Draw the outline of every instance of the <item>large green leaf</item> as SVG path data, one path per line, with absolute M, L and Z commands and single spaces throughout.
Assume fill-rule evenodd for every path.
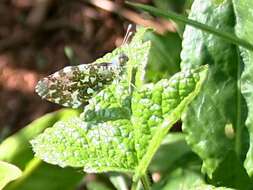
M 85 172 L 98 172 L 115 171 L 134 172 L 136 179 L 144 174 L 154 154 L 160 145 L 169 128 L 179 119 L 183 111 L 192 100 L 198 93 L 206 75 L 207 67 L 203 66 L 195 69 L 187 69 L 174 75 L 170 80 L 164 79 L 155 84 L 143 84 L 143 77 L 150 47 L 150 42 L 142 42 L 143 36 L 145 29 L 139 29 L 136 35 L 130 44 L 119 49 L 106 56 L 100 60 L 110 61 L 117 52 L 122 51 L 126 52 L 129 58 L 126 74 L 123 74 L 120 81 L 116 81 L 111 85 L 103 90 L 90 100 L 81 117 L 76 117 L 66 122 L 59 122 L 31 141 L 32 146 L 37 156 L 50 163 L 64 167 L 68 166 L 77 167 L 83 167 Z M 135 77 L 133 73 L 137 73 Z M 131 82 L 135 84 L 128 84 Z
M 0 161 L 0 190 L 8 183 L 11 181 L 16 179 L 21 176 L 22 173 L 20 169 L 13 165 L 6 162 Z
M 235 170 L 231 170 L 233 177 L 245 176 L 248 183 L 250 182 L 241 163 L 240 159 L 244 158 L 247 147 L 246 140 L 246 130 L 244 126 L 247 110 L 236 82 L 240 79 L 241 66 L 240 58 L 236 46 L 232 45 L 213 35 L 208 34 L 187 25 L 184 33 L 183 48 L 181 55 L 182 60 L 181 65 L 182 68 L 190 68 L 209 63 L 210 67 L 208 77 L 200 94 L 192 104 L 183 120 L 183 129 L 187 134 L 186 139 L 193 149 L 203 160 L 203 165 L 202 170 L 208 174 L 212 178 L 215 170 L 219 167 L 223 168 L 220 164 L 225 164 L 228 158 L 231 166 L 238 165 L 242 169 Z M 189 17 L 193 19 L 226 32 L 233 32 L 235 23 L 234 18 L 233 6 L 231 1 L 195 0 L 192 7 Z M 234 180 L 229 185 L 233 187 L 242 187 L 246 188 L 248 184 L 238 180 Z M 225 183 L 224 174 L 219 173 L 219 177 L 215 176 L 217 180 L 221 184 Z M 229 159 L 230 152 L 236 152 L 239 159 Z M 227 132 L 229 128 L 236 131 L 235 135 L 230 136 Z
M 250 136 L 250 146 L 245 162 L 245 167 L 247 170 L 249 175 L 253 177 L 253 74 L 252 76 L 253 70 L 253 52 L 242 48 L 241 50 L 241 54 L 245 65 L 244 70 L 242 76 L 241 85 L 242 89 L 242 93 L 246 100 L 248 107 L 248 116 L 246 122 L 246 124 L 248 128 Z M 247 0 L 239 1 L 233 0 L 236 15 L 237 23 L 236 28 L 236 32 L 239 37 L 252 43 L 253 43 L 253 1 L 251 0 Z
M 85 122 L 79 118 L 74 118 L 66 122 L 59 122 L 55 124 L 53 128 L 49 128 L 42 134 L 32 141 L 33 148 L 37 156 L 50 163 L 59 165 L 63 167 L 69 166 L 76 167 L 84 167 L 84 171 L 91 172 L 118 171 L 125 171 L 132 172 L 137 170 L 144 173 L 153 155 L 161 143 L 161 139 L 165 136 L 168 129 L 179 119 L 182 112 L 186 105 L 194 96 L 199 89 L 200 82 L 204 77 L 205 69 L 199 74 L 198 72 L 188 73 L 179 73 L 169 81 L 164 80 L 153 87 L 155 90 L 145 86 L 138 94 L 134 95 L 132 99 L 132 114 L 130 120 L 128 117 L 115 120 L 108 120 L 107 115 L 110 115 L 110 108 L 104 110 L 105 119 L 101 113 L 99 118 L 95 117 L 91 120 Z M 101 97 L 107 97 L 102 91 Z

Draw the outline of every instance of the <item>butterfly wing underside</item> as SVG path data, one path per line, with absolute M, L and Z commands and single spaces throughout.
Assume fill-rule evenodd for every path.
M 42 98 L 55 103 L 62 105 L 66 107 L 78 108 L 85 105 L 92 96 L 102 90 L 104 86 L 109 84 L 113 81 L 115 77 L 115 73 L 113 67 L 111 67 L 111 63 L 98 63 L 96 64 L 84 64 L 77 66 L 70 66 L 66 67 L 59 71 L 39 81 L 36 87 L 36 91 Z

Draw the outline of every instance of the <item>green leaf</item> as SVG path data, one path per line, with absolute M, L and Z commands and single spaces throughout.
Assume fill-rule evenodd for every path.
M 241 48 L 241 53 L 244 63 L 244 70 L 242 75 L 241 84 L 242 93 L 246 100 L 248 108 L 248 114 L 246 122 L 246 124 L 248 128 L 250 136 L 250 147 L 246 157 L 245 163 L 244 164 L 247 171 L 250 176 L 253 176 L 253 109 L 253 92 L 253 78 L 252 74 L 253 66 L 253 52 L 245 49 Z M 241 38 L 250 42 L 251 44 L 253 41 L 253 35 L 252 37 L 253 29 L 253 2 L 252 0 L 248 0 L 240 1 L 233 0 L 235 10 L 236 18 L 236 34 Z
M 111 85 L 103 90 L 90 100 L 81 117 L 75 117 L 66 122 L 58 122 L 51 128 L 46 129 L 43 133 L 33 140 L 31 142 L 34 151 L 38 157 L 49 163 L 58 165 L 62 167 L 70 166 L 73 167 L 83 167 L 84 171 L 89 172 L 104 172 L 108 171 L 129 172 L 134 173 L 134 181 L 144 175 L 153 156 L 170 128 L 180 117 L 183 111 L 199 92 L 206 75 L 207 67 L 203 66 L 192 70 L 186 69 L 181 72 L 174 75 L 170 80 L 164 79 L 155 84 L 143 84 L 143 77 L 145 73 L 145 68 L 150 47 L 150 43 L 141 41 L 145 30 L 139 29 L 133 40 L 129 45 L 122 47 L 107 55 L 99 61 L 111 59 L 118 51 L 123 50 L 129 57 L 127 73 L 123 74 L 120 81 L 116 81 Z M 135 75 L 131 72 L 136 69 Z M 134 82 L 131 86 L 129 81 Z
M 200 94 L 192 104 L 183 120 L 183 129 L 188 135 L 186 139 L 193 149 L 203 160 L 203 164 L 202 171 L 208 174 L 211 179 L 215 170 L 224 159 L 228 158 L 227 156 L 231 151 L 235 151 L 240 159 L 244 157 L 247 148 L 244 123 L 246 110 L 244 101 L 242 100 L 240 92 L 237 87 L 237 82 L 240 77 L 240 61 L 237 48 L 230 44 L 213 35 L 208 34 L 187 26 L 184 35 L 181 68 L 195 67 L 204 64 L 209 64 L 210 66 L 208 77 Z M 190 18 L 227 32 L 232 32 L 234 27 L 233 12 L 233 4 L 229 1 L 222 1 L 219 3 L 212 0 L 195 0 L 190 14 Z M 245 171 L 242 169 L 237 171 L 233 170 L 233 175 L 238 177 L 239 175 L 245 176 Z M 245 187 L 246 185 L 239 181 L 234 187 Z M 227 133 L 227 128 L 232 128 L 232 136 Z M 244 168 L 240 162 L 236 162 L 233 164 L 239 164 L 240 168 Z M 235 136 L 234 130 L 238 131 Z M 247 181 L 250 182 L 246 175 Z M 220 179 L 223 179 L 221 174 Z
M 1 189 L 7 184 L 11 181 L 12 181 L 18 178 L 22 175 L 22 171 L 20 169 L 13 165 L 6 162 L 0 161 L 0 189 Z
M 111 104 L 107 106 L 108 102 L 118 101 L 109 96 L 108 89 L 104 90 L 91 100 L 98 103 L 98 107 L 93 111 L 100 112 L 101 106 L 105 113 L 99 117 L 92 117 L 85 121 L 77 117 L 72 119 L 67 122 L 59 122 L 31 141 L 33 149 L 37 156 L 43 159 L 44 161 L 64 167 L 68 166 L 77 167 L 83 167 L 85 172 L 104 172 L 109 171 L 134 172 L 136 179 L 144 174 L 153 156 L 170 127 L 180 118 L 182 112 L 189 103 L 198 93 L 206 73 L 206 67 L 201 67 L 194 70 L 186 70 L 173 76 L 170 80 L 162 80 L 155 84 L 144 85 L 133 93 L 131 99 L 131 115 L 124 118 L 109 120 L 110 110 Z M 118 95 L 117 99 L 121 99 L 120 91 L 127 93 L 128 87 L 123 85 L 117 85 L 114 93 Z M 117 106 L 124 107 L 124 101 L 119 102 Z M 104 103 L 103 97 L 107 100 Z M 107 105 L 103 108 L 103 103 Z
M 128 139 L 123 136 L 131 136 L 133 132 L 129 120 L 118 120 L 114 122 L 94 123 L 90 122 L 88 123 L 84 122 L 78 118 L 74 118 L 67 122 L 59 122 L 55 124 L 53 128 L 49 128 L 42 134 L 38 136 L 35 140 L 31 141 L 34 150 L 37 156 L 43 159 L 44 161 L 64 167 L 68 166 L 77 167 L 84 167 L 84 171 L 91 172 L 116 171 L 131 171 L 137 161 L 133 150 L 133 146 L 129 139 Z

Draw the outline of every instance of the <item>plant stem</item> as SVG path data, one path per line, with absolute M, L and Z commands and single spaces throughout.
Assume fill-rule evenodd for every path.
M 131 96 L 134 90 L 135 87 L 136 89 L 135 84 L 135 82 L 137 70 L 137 68 L 133 67 L 131 71 L 131 77 L 129 87 L 129 93 Z
M 241 109 L 242 105 L 241 98 L 242 98 L 241 93 L 241 72 L 242 70 L 241 65 L 241 61 L 240 57 L 239 48 L 237 48 L 238 61 L 237 68 L 237 103 L 237 109 L 236 107 L 237 113 L 237 119 L 235 129 L 235 151 L 239 159 L 241 155 L 242 142 L 241 140 L 242 138 L 243 127 L 242 120 L 242 113 L 241 115 L 242 110 Z
M 144 190 L 151 190 L 150 186 L 150 182 L 148 177 L 146 174 L 142 176 L 141 179 L 141 180 L 143 187 Z
M 136 188 L 137 190 L 138 180 L 134 181 L 136 180 L 133 180 L 131 190 L 136 190 Z
M 33 158 L 26 167 L 21 177 L 22 178 L 20 178 L 12 183 L 8 188 L 10 190 L 14 189 L 18 189 L 18 187 L 24 183 L 26 179 L 30 177 L 35 170 L 36 170 L 38 166 L 39 167 L 42 162 L 41 160 L 37 158 Z
M 166 11 L 166 12 L 153 7 L 137 3 L 134 3 L 128 2 L 126 3 L 134 7 L 141 9 L 150 13 L 157 16 L 162 17 L 166 19 L 171 19 L 185 24 L 190 25 L 201 30 L 215 35 L 220 37 L 225 40 L 233 44 L 235 44 L 243 47 L 249 50 L 253 51 L 253 45 L 241 39 L 234 35 L 230 34 L 230 33 L 215 29 L 216 28 L 207 25 L 185 17 L 175 13 L 171 11 Z

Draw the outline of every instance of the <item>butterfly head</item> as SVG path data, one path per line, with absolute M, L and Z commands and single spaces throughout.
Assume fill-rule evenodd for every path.
M 121 70 L 125 67 L 127 62 L 128 62 L 129 59 L 127 55 L 123 53 L 121 53 L 112 61 L 112 65 L 114 69 Z
M 123 53 L 120 53 L 119 58 L 118 56 L 118 61 L 120 66 L 125 66 L 129 59 L 127 55 Z
M 116 61 L 114 61 L 114 65 L 118 66 L 116 67 L 122 67 L 120 68 L 124 67 L 129 60 L 128 56 L 125 53 L 121 52 L 118 56 Z M 127 44 L 133 33 L 131 30 L 133 29 L 133 25 L 129 24 L 131 25 L 128 25 L 128 26 L 126 34 L 124 38 L 121 46 L 123 46 Z

